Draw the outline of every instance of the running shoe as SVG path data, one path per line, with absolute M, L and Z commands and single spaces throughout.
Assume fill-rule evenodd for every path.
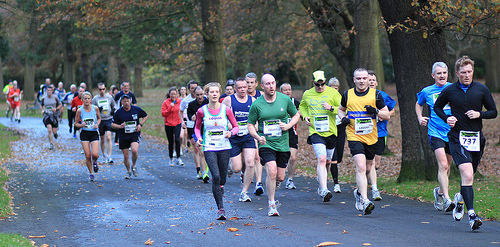
M 239 201 L 242 202 L 251 202 L 251 198 L 248 195 L 246 191 L 245 192 L 241 192 L 240 194 Z
M 177 154 L 175 150 L 173 152 L 173 157 L 176 158 L 177 156 Z
M 225 211 L 224 209 L 219 209 L 217 213 L 217 220 L 226 220 Z
M 355 198 L 355 206 L 356 210 L 361 211 L 363 210 L 363 204 L 361 200 L 361 196 L 358 192 L 358 189 L 356 188 L 353 193 Z
M 99 168 L 97 162 L 94 161 L 93 164 L 93 170 L 96 174 L 98 172 Z
M 77 139 L 75 138 L 77 138 L 76 134 L 73 134 L 73 138 Z
M 132 172 L 127 172 L 125 178 L 126 179 L 130 179 L 132 175 Z
M 319 195 L 323 198 L 323 202 L 327 202 L 331 200 L 330 199 L 334 196 L 333 195 L 328 189 L 322 189 L 318 188 L 317 190 L 318 194 Z
M 169 166 L 172 167 L 176 166 L 175 165 L 174 160 L 172 157 L 169 162 Z
M 203 178 L 201 174 L 201 171 L 198 171 L 196 177 L 196 178 L 201 180 Z
M 475 213 L 471 213 L 470 215 L 469 213 L 469 224 L 471 228 L 471 231 L 474 231 L 479 229 L 482 224 L 482 223 L 481 219 L 477 216 L 476 215 Z
M 138 172 L 136 167 L 132 167 L 132 172 L 134 176 L 134 177 L 138 177 Z
M 227 172 L 228 179 L 229 178 L 231 178 L 232 177 L 234 173 L 231 168 L 230 165 Z
M 208 183 L 210 178 L 207 172 L 204 172 L 203 177 L 203 181 L 204 183 Z
M 379 190 L 372 190 L 372 198 L 374 201 L 378 201 L 382 200 L 382 198 L 380 194 Z
M 363 203 L 362 210 L 363 208 L 363 213 L 364 215 L 368 215 L 371 214 L 372 210 L 374 209 L 374 205 L 371 201 L 367 200 L 366 199 Z
M 182 161 L 180 157 L 178 159 L 177 157 L 177 162 L 176 162 L 178 166 L 182 166 L 181 167 L 185 165 L 183 161 Z
M 296 185 L 295 187 L 293 180 L 289 178 L 288 178 L 286 182 L 285 187 L 287 189 L 291 189 L 289 190 L 293 189 L 296 189 Z
M 184 147 L 184 153 L 188 153 L 188 147 Z
M 281 182 L 277 181 L 276 182 L 276 189 L 280 189 L 281 187 Z
M 114 143 L 115 146 L 119 146 L 119 143 L 117 142 Z M 76 138 L 76 137 L 75 136 L 75 138 Z
M 183 156 L 183 151 L 181 147 L 180 152 L 180 156 L 179 157 Z
M 95 179 L 94 174 L 90 174 L 89 177 L 90 181 L 94 181 Z
M 16 120 L 18 121 L 19 124 L 21 121 L 21 119 Z
M 443 207 L 443 211 L 448 212 L 452 211 L 455 207 L 455 203 L 450 199 L 452 198 L 446 198 L 444 201 Z
M 82 148 L 81 153 L 82 154 L 84 154 L 84 150 Z
M 454 209 L 453 210 L 453 216 L 456 221 L 460 221 L 463 218 L 464 214 L 464 203 L 463 198 L 460 193 L 456 193 L 454 197 L 454 200 L 456 204 Z
M 278 212 L 276 204 L 272 204 L 274 205 L 269 205 L 268 214 L 268 216 L 279 216 L 279 212 Z
M 333 188 L 334 193 L 341 193 L 341 189 L 339 184 L 335 184 L 334 186 L 334 190 Z
M 53 135 L 56 140 L 58 138 L 58 134 L 55 134 Z
M 262 195 L 264 192 L 263 186 L 262 182 L 258 182 L 256 185 L 255 189 L 254 194 L 258 196 Z
M 51 150 L 55 149 L 54 148 L 54 147 L 53 143 L 50 143 L 49 148 Z
M 443 199 L 443 194 L 439 194 L 439 187 L 435 187 L 437 188 L 434 188 L 433 193 L 435 199 L 434 204 L 434 206 L 437 210 L 442 211 L 443 209 L 443 203 L 444 197 Z
M 110 157 L 109 156 L 108 161 L 109 164 L 113 164 L 114 162 L 112 158 Z

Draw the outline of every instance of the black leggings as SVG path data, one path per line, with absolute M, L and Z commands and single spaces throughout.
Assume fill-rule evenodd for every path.
M 73 125 L 76 114 L 76 113 L 71 110 L 68 109 L 67 111 L 68 123 L 70 131 L 70 133 L 72 129 L 73 131 L 73 133 L 76 134 L 76 130 L 77 129 L 73 130 Z
M 223 209 L 223 195 L 224 191 L 222 186 L 225 184 L 227 175 L 228 166 L 230 155 L 230 150 L 225 150 L 221 151 L 205 151 L 204 153 L 206 161 L 212 176 L 212 189 L 213 193 L 218 209 Z
M 331 164 L 330 169 L 334 183 L 334 184 L 338 184 L 338 165 L 342 162 L 344 147 L 346 137 L 346 133 L 345 131 L 346 127 L 342 125 L 338 125 L 337 128 L 338 131 L 337 136 L 336 145 L 332 161 L 337 161 L 337 164 Z
M 165 130 L 168 142 L 169 150 L 169 156 L 172 160 L 173 156 L 174 145 L 175 143 L 175 150 L 177 154 L 177 157 L 180 157 L 180 140 L 181 124 L 174 126 L 169 126 L 165 125 Z

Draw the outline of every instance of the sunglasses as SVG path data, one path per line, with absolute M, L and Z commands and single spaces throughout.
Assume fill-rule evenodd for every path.
M 326 83 L 320 83 L 322 84 L 314 83 L 315 86 L 318 87 L 324 86 Z
M 107 89 L 104 88 L 102 89 L 97 89 L 100 91 L 105 91 Z

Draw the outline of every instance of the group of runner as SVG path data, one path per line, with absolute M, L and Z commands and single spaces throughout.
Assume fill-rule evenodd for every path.
M 11 121 L 19 123 L 21 122 L 20 115 L 20 107 L 23 91 L 18 87 L 18 83 L 15 79 L 14 81 L 9 81 L 9 84 L 8 84 L 4 87 L 3 92 L 6 98 L 7 106 L 6 117 L 9 118 L 9 113 L 11 114 L 10 117 Z

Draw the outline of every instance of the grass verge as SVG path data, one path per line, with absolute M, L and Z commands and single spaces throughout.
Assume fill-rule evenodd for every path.
M 0 124 L 0 140 L 2 140 L 0 143 L 0 158 L 1 162 L 5 161 L 9 157 L 11 156 L 10 143 L 19 139 L 18 133 L 12 131 Z M 5 183 L 10 179 L 7 175 L 5 170 L 0 166 L 0 185 L 3 189 L 0 189 L 0 218 L 4 218 L 9 216 L 12 212 L 10 205 L 11 198 L 8 193 L 5 189 Z M 31 241 L 18 234 L 10 234 L 0 233 L 0 240 L 1 246 L 32 246 Z

